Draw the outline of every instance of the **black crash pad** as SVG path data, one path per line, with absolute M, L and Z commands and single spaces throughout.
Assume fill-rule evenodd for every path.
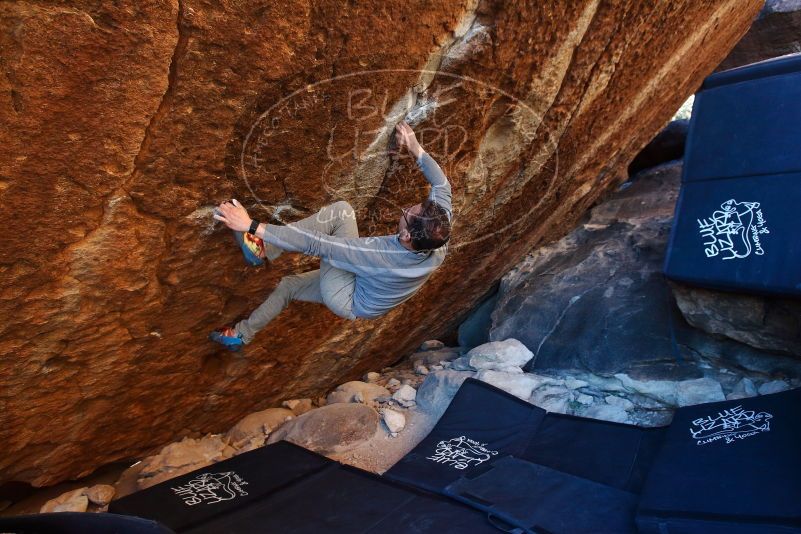
M 784 295 L 801 296 L 801 128 L 801 55 L 791 55 L 713 75 L 708 78 L 696 96 L 685 153 L 682 183 L 665 264 L 665 274 L 671 279 L 718 289 Z
M 378 533 L 392 531 L 419 533 L 463 532 L 490 533 L 497 531 L 482 512 L 450 499 L 392 482 L 376 475 L 343 465 L 285 441 L 280 441 L 162 483 L 112 502 L 110 508 L 113 512 L 155 519 L 182 534 L 220 533 L 249 534 L 254 532 L 333 533 Z
M 647 534 L 759 534 L 801 532 L 801 388 L 790 391 L 745 399 L 698 405 L 678 409 L 651 468 L 641 496 L 637 520 L 640 531 Z

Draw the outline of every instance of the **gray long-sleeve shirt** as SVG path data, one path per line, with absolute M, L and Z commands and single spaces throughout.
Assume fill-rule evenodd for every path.
M 286 250 L 319 257 L 335 267 L 356 274 L 353 310 L 354 315 L 361 318 L 376 318 L 386 313 L 415 294 L 435 269 L 443 263 L 447 250 L 447 244 L 430 252 L 417 252 L 408 250 L 400 243 L 398 234 L 372 237 L 346 238 L 326 235 L 320 232 L 296 228 L 291 224 L 286 226 L 268 225 L 264 235 L 265 241 Z M 416 161 L 431 186 L 429 198 L 447 210 L 449 219 L 452 217 L 451 186 L 438 164 L 431 156 L 424 152 Z

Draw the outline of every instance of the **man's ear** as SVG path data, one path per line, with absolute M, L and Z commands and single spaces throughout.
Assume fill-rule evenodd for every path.
M 399 239 L 402 241 L 407 243 L 411 241 L 411 236 L 410 232 L 406 229 L 404 229 L 400 231 L 399 235 Z

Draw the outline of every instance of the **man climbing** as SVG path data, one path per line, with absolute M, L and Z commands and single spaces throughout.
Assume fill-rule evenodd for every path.
M 412 296 L 444 260 L 451 228 L 451 186 L 438 164 L 423 150 L 410 126 L 403 121 L 395 127 L 395 136 L 399 148 L 405 147 L 414 158 L 431 186 L 430 194 L 423 202 L 402 210 L 397 234 L 373 237 L 359 237 L 354 209 L 347 202 L 341 201 L 324 207 L 316 214 L 285 226 L 260 223 L 252 219 L 238 201 L 224 202 L 217 208 L 214 217 L 233 230 L 248 263 L 255 265 L 274 260 L 284 251 L 297 252 L 321 258 L 320 269 L 296 275 L 285 276 L 267 299 L 247 318 L 233 325 L 220 328 L 210 334 L 210 339 L 235 352 L 246 344 L 293 300 L 323 303 L 336 315 L 352 320 L 358 318 L 373 319 L 383 315 Z

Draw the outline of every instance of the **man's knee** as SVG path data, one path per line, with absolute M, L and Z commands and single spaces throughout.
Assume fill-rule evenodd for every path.
M 340 200 L 332 204 L 331 207 L 338 210 L 351 211 L 353 211 L 353 209 L 349 202 L 348 202 L 344 200 Z
M 356 218 L 356 214 L 354 209 L 348 201 L 339 201 L 328 206 L 330 219 L 334 226 L 333 234 L 342 237 L 358 237 L 358 228 Z
M 303 279 L 299 276 L 295 275 L 287 275 L 281 279 L 276 287 L 275 291 L 290 297 L 300 289 L 301 289 L 304 283 Z
M 335 218 L 342 220 L 355 219 L 355 211 L 349 202 L 342 200 L 343 201 L 338 201 L 330 205 L 330 207 L 334 214 Z

